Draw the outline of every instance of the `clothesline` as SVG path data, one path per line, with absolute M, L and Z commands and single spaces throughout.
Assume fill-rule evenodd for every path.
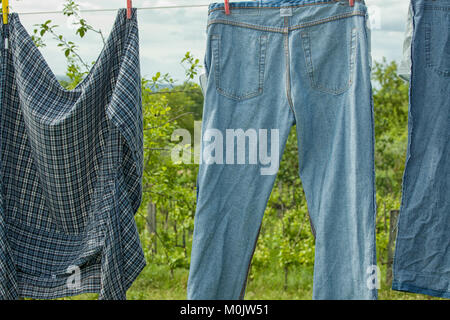
M 193 8 L 202 8 L 207 7 L 210 5 L 208 4 L 201 4 L 197 5 L 185 5 L 163 6 L 141 7 L 135 7 L 135 9 L 140 10 L 151 10 L 172 9 Z M 23 15 L 27 15 L 48 14 L 55 14 L 62 13 L 62 10 L 58 11 L 51 11 L 29 12 L 18 12 L 18 14 Z M 108 9 L 92 9 L 78 10 L 83 13 L 96 12 L 114 12 L 118 10 L 118 8 L 112 8 Z
M 163 6 L 141 7 L 134 7 L 138 10 L 150 10 L 171 9 L 194 8 L 201 8 L 208 7 L 208 4 L 202 4 L 198 5 L 185 5 Z M 62 11 L 41 11 L 37 12 L 17 12 L 18 14 L 23 15 L 51 14 L 55 14 L 62 13 Z M 160 92 L 153 92 L 149 95 L 167 94 L 184 93 L 197 93 L 196 91 L 190 90 L 185 91 L 183 90 L 176 90 L 178 91 Z M 78 10 L 83 13 L 88 12 L 114 12 L 118 10 L 118 8 L 113 9 L 109 8 L 107 9 L 92 9 Z

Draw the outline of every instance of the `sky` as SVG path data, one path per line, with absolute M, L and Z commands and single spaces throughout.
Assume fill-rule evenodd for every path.
M 144 10 L 138 11 L 138 16 L 140 32 L 140 47 L 142 76 L 151 77 L 157 72 L 168 73 L 177 81 L 184 81 L 184 67 L 179 63 L 188 50 L 202 62 L 206 45 L 206 35 L 207 7 L 196 8 Z M 409 0 L 365 0 L 371 14 L 372 28 L 372 55 L 374 60 L 379 61 L 385 56 L 388 61 L 393 60 L 399 62 L 401 58 L 406 19 L 408 10 Z M 80 49 L 79 53 L 85 61 L 94 61 L 98 56 L 102 48 L 102 42 L 97 34 L 91 33 L 82 39 L 74 35 L 74 28 L 64 15 L 54 14 L 25 14 L 19 15 L 22 23 L 31 35 L 35 25 L 51 19 L 54 24 L 59 25 L 58 32 L 76 43 Z M 48 0 L 44 1 L 28 0 L 10 0 L 11 12 L 24 13 L 61 10 L 65 0 Z M 41 50 L 53 72 L 58 75 L 64 75 L 66 67 L 66 61 L 62 52 L 50 38 L 45 38 L 47 46 Z M 116 15 L 115 11 L 97 13 L 81 12 L 82 17 L 90 24 L 107 35 L 110 31 Z M 151 7 L 181 5 L 205 5 L 218 1 L 200 0 L 133 0 L 133 7 Z M 126 0 L 77 0 L 81 10 L 96 9 L 114 9 L 126 6 Z

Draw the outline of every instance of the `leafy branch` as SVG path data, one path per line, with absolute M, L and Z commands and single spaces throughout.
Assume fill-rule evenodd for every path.
M 49 34 L 53 39 L 57 41 L 57 46 L 63 51 L 65 56 L 68 61 L 68 69 L 66 74 L 71 80 L 73 86 L 80 82 L 89 71 L 92 65 L 84 61 L 84 60 L 79 53 L 79 47 L 72 41 L 68 40 L 61 34 L 57 32 L 59 26 L 55 24 L 52 24 L 52 20 L 48 20 L 41 24 L 36 24 L 33 32 L 32 39 L 37 47 L 45 47 L 46 45 L 44 39 L 45 35 Z M 90 31 L 99 34 L 104 44 L 105 44 L 105 40 L 102 31 L 96 29 L 92 26 L 84 19 L 83 20 L 79 14 L 79 6 L 72 0 L 67 0 L 63 8 L 63 14 L 68 17 L 74 17 L 78 20 L 73 24 L 77 26 L 76 34 L 82 38 Z M 84 70 L 85 71 L 80 71 L 80 64 Z

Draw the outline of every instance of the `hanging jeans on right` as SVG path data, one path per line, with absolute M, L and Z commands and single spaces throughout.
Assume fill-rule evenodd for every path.
M 393 289 L 441 297 L 450 298 L 450 0 L 412 0 L 413 30 L 411 52 L 412 61 L 411 74 L 409 124 L 409 142 L 406 168 L 404 176 L 402 205 L 399 223 L 394 266 L 394 276 Z
M 350 8 L 348 1 L 322 0 L 292 0 L 288 1 L 255 1 L 231 3 L 231 15 L 225 15 L 223 3 L 211 4 L 209 12 L 206 64 L 205 99 L 202 129 L 202 160 L 198 176 L 198 196 L 188 293 L 188 299 L 238 299 L 244 297 L 247 275 L 267 202 L 273 187 L 279 163 L 291 128 L 296 125 L 298 139 L 300 172 L 316 237 L 315 264 L 313 298 L 318 299 L 376 299 L 376 286 L 372 281 L 376 269 L 375 246 L 375 209 L 373 113 L 370 76 L 370 34 L 367 25 L 367 9 L 363 1 L 358 1 Z

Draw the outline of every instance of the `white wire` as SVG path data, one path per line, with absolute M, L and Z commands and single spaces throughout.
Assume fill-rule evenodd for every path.
M 135 7 L 135 9 L 140 10 L 150 10 L 171 9 L 192 8 L 200 8 L 207 7 L 210 5 L 206 4 L 202 4 L 198 5 L 186 5 L 164 6 L 142 7 Z M 18 14 L 23 15 L 49 14 L 55 14 L 62 13 L 62 11 L 43 11 L 39 12 L 18 12 Z M 78 10 L 83 13 L 88 12 L 114 12 L 118 10 L 119 9 L 88 9 L 84 10 Z

